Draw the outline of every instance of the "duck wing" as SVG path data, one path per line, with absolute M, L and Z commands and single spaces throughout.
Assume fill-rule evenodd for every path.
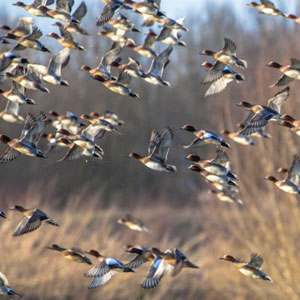
M 81 22 L 81 21 L 86 14 L 87 12 L 87 7 L 84 1 L 81 2 L 81 3 L 73 14 L 72 16 L 78 21 Z
M 271 98 L 268 101 L 268 106 L 273 109 L 279 112 L 279 114 L 281 110 L 281 106 L 286 103 L 287 99 L 288 99 L 289 95 L 290 88 L 288 87 L 285 88 L 277 93 Z
M 222 73 L 222 77 L 221 77 L 211 84 L 209 88 L 207 90 L 205 94 L 205 97 L 211 96 L 211 95 L 219 93 L 224 90 L 227 86 L 227 85 L 234 79 L 230 78 L 223 77 L 223 73 L 221 72 Z M 216 78 L 218 76 L 217 74 Z
M 172 51 L 173 51 L 173 47 L 171 46 L 170 46 L 163 51 L 155 58 L 153 59 L 151 64 L 149 73 L 155 76 L 157 76 L 162 77 L 163 71 L 169 60 L 169 57 Z
M 217 154 L 215 158 L 213 158 L 210 162 L 221 165 L 222 166 L 227 168 L 229 160 L 228 156 L 225 151 L 220 148 L 217 149 Z
M 105 284 L 112 278 L 112 276 L 116 274 L 117 272 L 113 270 L 111 270 L 111 271 L 102 276 L 98 277 L 95 277 L 91 283 L 89 287 L 89 289 L 92 289 Z
M 262 258 L 259 254 L 255 253 L 252 253 L 250 257 L 250 260 L 248 264 L 247 265 L 256 269 L 260 270 L 263 263 L 263 259 Z
M 225 64 L 219 61 L 216 61 L 206 75 L 203 80 L 202 83 L 205 84 L 215 81 L 222 77 L 223 75 L 222 71 L 226 66 Z
M 61 69 L 63 64 L 65 64 L 66 60 L 68 63 L 70 56 L 70 49 L 68 48 L 64 48 L 57 54 L 52 57 L 49 61 L 48 68 L 48 72 L 49 74 L 53 74 L 56 76 L 60 77 L 61 75 Z
M 276 8 L 273 2 L 272 2 L 268 0 L 261 0 L 261 3 L 265 5 L 266 7 L 276 9 Z
M 149 261 L 150 260 L 142 255 L 137 254 L 133 259 L 123 266 L 126 267 L 127 267 L 131 269 L 135 269 L 139 267 L 145 263 Z
M 156 35 L 148 34 L 146 38 L 145 39 L 143 46 L 144 48 L 149 49 L 153 51 L 154 51 L 154 47 L 156 39 Z M 152 31 L 149 31 L 149 33 L 152 33 Z
M 11 161 L 19 157 L 21 154 L 20 152 L 14 149 L 9 147 L 0 157 L 0 163 L 6 163 Z
M 166 127 L 161 137 L 159 142 L 153 150 L 152 155 L 151 153 L 151 158 L 155 158 L 161 161 L 166 161 L 173 138 L 173 133 L 170 127 Z
M 288 180 L 298 186 L 299 182 L 300 170 L 300 159 L 298 155 L 295 155 L 293 161 L 293 162 L 289 170 L 287 175 L 286 180 Z
M 230 55 L 236 56 L 236 46 L 234 42 L 230 39 L 228 38 L 224 38 L 225 44 L 223 50 L 224 53 Z
M 8 286 L 9 284 L 7 277 L 1 272 L 0 273 L 0 287 L 3 286 Z
M 22 141 L 31 143 L 32 145 L 37 146 L 38 143 L 40 139 L 41 133 L 45 130 L 46 124 L 46 116 L 42 111 L 34 124 L 28 129 L 27 133 L 22 140 Z
M 28 233 L 37 229 L 40 227 L 42 222 L 38 214 L 36 212 L 29 218 L 22 218 L 24 219 L 20 222 L 15 231 L 13 234 L 14 237 L 19 236 Z
M 97 65 L 97 69 L 103 69 L 108 71 L 109 73 L 110 71 L 110 65 L 120 54 L 123 48 L 124 47 L 116 46 L 107 52 L 101 59 L 98 66 Z
M 111 270 L 111 269 L 108 265 L 105 260 L 102 262 L 97 266 L 92 267 L 89 271 L 84 274 L 87 277 L 101 277 L 110 272 Z
M 154 287 L 158 285 L 163 276 L 173 270 L 173 267 L 165 262 L 160 256 L 156 256 L 156 258 L 151 265 L 146 277 L 143 281 L 141 285 L 143 289 L 149 289 Z
M 73 144 L 71 148 L 68 151 L 62 158 L 58 160 L 60 162 L 66 160 L 75 160 L 79 159 L 82 155 L 82 153 L 84 149 L 75 144 Z
M 283 86 L 288 84 L 294 80 L 294 78 L 289 77 L 283 74 L 279 79 L 277 82 L 270 86 L 270 87 L 279 86 Z
M 71 11 L 74 4 L 74 0 L 56 0 L 56 10 L 65 12 L 69 14 L 70 14 Z
M 156 147 L 159 143 L 161 139 L 161 137 L 160 133 L 155 130 L 152 130 L 151 136 L 150 138 L 150 142 L 148 148 L 148 155 L 152 155 L 152 154 Z
M 131 76 L 124 70 L 122 70 L 119 74 L 117 81 L 120 84 L 126 87 L 128 87 L 129 84 L 131 80 Z
M 108 22 L 113 16 L 116 10 L 118 10 L 121 6 L 120 4 L 114 3 L 112 4 L 106 4 L 103 9 L 100 16 L 99 17 L 97 21 L 96 26 L 101 26 Z

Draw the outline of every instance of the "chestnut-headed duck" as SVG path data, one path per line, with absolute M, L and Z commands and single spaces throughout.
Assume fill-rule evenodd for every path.
M 113 77 L 111 73 L 111 63 L 115 61 L 120 54 L 123 48 L 124 47 L 116 46 L 105 53 L 105 55 L 101 58 L 99 63 L 97 67 L 93 69 L 88 66 L 84 65 L 80 69 L 89 72 L 92 76 L 97 75 L 101 76 L 102 77 L 106 80 L 111 80 Z
M 216 175 L 206 171 L 202 168 L 196 165 L 190 165 L 187 169 L 198 173 L 202 176 L 209 182 L 222 184 L 231 185 L 238 187 L 238 184 L 232 179 L 234 178 L 224 175 Z
M 234 264 L 243 275 L 249 276 L 255 279 L 259 279 L 266 280 L 272 282 L 273 282 L 273 280 L 263 272 L 261 271 L 261 267 L 263 263 L 263 260 L 261 256 L 255 253 L 252 253 L 250 257 L 250 261 L 248 262 L 242 261 L 244 260 L 237 259 L 230 255 L 225 255 L 219 259 L 222 260 L 228 261 L 234 263 Z
M 222 63 L 223 65 L 223 69 L 226 65 L 230 65 L 237 66 L 243 68 L 247 68 L 247 62 L 236 57 L 236 46 L 234 42 L 230 39 L 228 38 L 224 38 L 225 44 L 223 48 L 223 50 L 216 52 L 209 50 L 205 50 L 201 52 L 200 51 L 200 55 L 212 56 L 213 57 L 218 61 Z
M 64 115 L 60 114 L 55 111 L 52 110 L 48 112 L 51 116 L 55 118 L 56 119 L 51 121 L 51 124 L 57 131 L 61 129 L 65 129 L 71 133 L 72 134 L 78 134 L 81 130 L 82 128 L 86 126 L 78 116 L 71 112 L 68 112 Z
M 224 189 L 222 190 L 210 190 L 209 193 L 215 195 L 220 201 L 225 202 L 234 203 L 238 204 L 243 205 L 243 201 L 240 199 L 236 198 L 235 193 L 233 192 L 229 189 Z
M 39 9 L 38 7 L 42 5 L 42 6 L 46 6 L 45 7 L 53 4 L 54 2 L 54 0 L 34 0 L 32 4 L 28 5 L 24 4 L 23 2 L 19 1 L 13 4 L 14 5 L 20 7 L 24 9 L 29 13 L 35 16 L 42 17 L 47 17 L 48 15 L 44 12 L 40 10 Z
M 145 247 L 129 245 L 126 245 L 125 253 L 126 252 L 128 252 L 134 254 L 134 257 L 129 262 L 124 265 L 132 269 L 135 269 L 139 267 L 145 263 L 149 261 L 153 261 L 155 258 L 154 254 L 151 251 L 151 250 Z
M 131 80 L 131 76 L 125 71 L 127 70 L 121 70 L 117 79 L 118 80 L 106 80 L 101 76 L 97 74 L 92 76 L 94 79 L 101 82 L 107 88 L 113 92 L 119 94 L 123 96 L 128 96 L 134 99 L 140 99 L 140 96 L 136 93 L 130 88 L 128 86 Z
M 300 163 L 299 156 L 295 155 L 291 166 L 285 179 L 281 180 L 276 179 L 274 176 L 270 176 L 270 175 L 266 176 L 265 179 L 271 181 L 280 189 L 288 193 L 295 194 L 300 194 L 299 180 L 300 172 Z
M 9 284 L 8 280 L 5 275 L 1 272 L 0 273 L 0 295 L 5 295 L 9 297 L 10 298 L 9 296 L 15 296 L 22 297 L 22 295 L 18 293 L 13 289 L 9 286 Z
M 78 43 L 78 42 L 74 40 L 72 34 L 63 28 L 61 26 L 60 29 L 61 37 L 55 33 L 51 32 L 48 36 L 53 38 L 57 40 L 63 47 L 73 50 L 85 51 L 85 48 Z
M 36 102 L 32 99 L 28 98 L 25 94 L 25 89 L 20 85 L 17 82 L 13 81 L 12 84 L 12 86 L 10 90 L 4 92 L 4 91 L 0 89 L 0 94 L 7 99 L 12 102 L 14 102 L 20 104 L 27 104 L 34 105 L 35 103 Z
M 124 121 L 119 119 L 118 115 L 114 113 L 108 109 L 103 113 L 105 114 L 101 115 L 100 114 L 95 112 L 91 112 L 90 116 L 93 118 L 106 120 L 107 121 L 113 125 L 116 126 L 121 126 L 125 124 L 125 122 Z
M 201 158 L 199 156 L 190 154 L 189 155 L 185 157 L 185 159 L 193 162 L 199 166 L 206 171 L 213 174 L 222 176 L 224 175 L 230 177 L 234 179 L 237 179 L 237 176 L 233 173 L 227 168 L 217 163 L 213 162 L 210 160 L 201 160 Z
M 33 115 L 29 114 L 26 116 L 24 128 L 23 129 L 20 138 L 11 140 L 10 138 L 5 135 L 1 134 L 0 139 L 1 142 L 6 144 L 10 147 L 1 155 L 0 160 L 1 163 L 6 163 L 11 161 L 15 159 L 21 155 L 19 154 L 24 154 L 30 156 L 35 156 L 44 158 L 46 157 L 41 150 L 36 147 L 40 139 L 40 136 L 43 132 L 45 128 L 46 124 L 46 118 L 45 114 L 41 112 L 41 113 L 37 120 Z
M 49 93 L 49 89 L 45 88 L 43 83 L 39 75 L 32 71 L 27 70 L 27 71 L 21 66 L 16 67 L 17 72 L 15 74 L 8 72 L 5 73 L 5 77 L 14 81 L 23 87 L 27 89 L 34 90 L 39 90 L 43 92 Z
M 24 35 L 19 37 L 11 33 L 7 33 L 5 36 L 6 38 L 16 40 L 17 44 L 13 49 L 17 51 L 23 50 L 27 48 L 30 48 L 34 50 L 51 53 L 51 51 L 42 44 L 39 40 L 41 38 L 42 34 L 41 30 L 35 26 L 30 34 Z
M 286 17 L 287 18 L 291 19 L 297 23 L 300 24 L 300 17 L 298 17 L 293 14 L 287 14 Z
M 230 145 L 221 137 L 214 133 L 210 131 L 204 130 L 199 130 L 195 129 L 192 125 L 187 124 L 180 128 L 182 130 L 188 131 L 193 133 L 196 137 L 189 145 L 183 145 L 183 149 L 187 149 L 193 146 L 201 146 L 207 144 L 213 144 L 218 146 L 222 146 L 230 149 Z
M 116 66 L 118 69 L 123 70 L 131 76 L 136 78 L 138 77 L 143 78 L 146 76 L 144 70 L 143 72 L 142 67 L 139 61 L 131 57 L 128 57 L 129 62 L 126 64 L 118 64 L 113 63 L 112 66 Z
M 239 132 L 239 134 L 244 135 L 250 135 L 256 132 L 261 130 L 262 128 L 266 126 L 271 119 L 277 119 L 281 118 L 281 114 L 279 112 L 268 106 L 261 105 L 257 104 L 251 104 L 247 102 L 244 101 L 239 103 L 238 102 L 237 106 L 244 107 L 251 111 L 250 112 L 247 118 L 242 125 L 246 126 Z
M 172 251 L 168 249 L 164 252 L 158 249 L 153 247 L 151 251 L 155 257 L 155 259 L 151 265 L 146 277 L 143 281 L 141 285 L 143 289 L 149 289 L 154 287 L 158 285 L 163 276 L 171 272 L 172 272 L 172 276 L 176 276 L 183 268 L 200 268 L 189 261 L 187 257 L 179 250 L 176 248 Z
M 127 157 L 134 158 L 147 167 L 156 171 L 177 172 L 176 166 L 172 165 L 167 165 L 167 161 L 168 155 L 171 145 L 173 138 L 173 133 L 170 127 L 166 127 L 164 131 L 161 136 L 156 130 L 152 131 L 148 148 L 148 156 L 143 157 L 136 153 L 130 153 Z
M 87 7 L 84 1 L 81 2 L 81 3 L 72 15 L 76 22 L 72 21 L 71 21 L 67 24 L 64 25 L 58 22 L 54 23 L 53 25 L 55 26 L 62 27 L 66 30 L 72 34 L 87 35 L 88 35 L 88 32 L 81 27 L 80 24 L 80 23 L 87 12 Z
M 186 43 L 185 42 L 180 40 L 181 38 L 181 34 L 178 32 L 183 29 L 176 27 L 175 28 L 167 23 L 166 22 L 163 26 L 161 31 L 157 37 L 156 40 L 166 44 L 172 45 L 176 45 L 185 47 L 186 45 Z M 177 25 L 178 24 L 183 25 L 184 19 L 185 18 L 181 18 L 181 19 L 175 21 Z M 181 27 L 185 28 L 184 26 Z
M 13 210 L 21 212 L 24 216 L 23 220 L 20 222 L 15 231 L 13 234 L 14 237 L 22 235 L 28 233 L 37 229 L 41 226 L 42 222 L 44 221 L 49 224 L 55 226 L 59 226 L 59 224 L 55 222 L 47 215 L 44 212 L 37 208 L 31 209 L 27 209 L 19 205 L 16 205 L 8 209 Z
M 265 14 L 275 16 L 279 16 L 286 17 L 285 14 L 275 7 L 274 3 L 268 0 L 260 0 L 261 4 L 259 4 L 255 2 L 251 2 L 248 4 L 247 5 L 251 7 L 253 7 L 259 10 L 259 14 Z
M 252 138 L 251 138 L 248 136 L 240 134 L 240 132 L 231 132 L 227 130 L 223 129 L 222 131 L 221 129 L 221 134 L 228 136 L 231 139 L 235 142 L 240 144 L 243 145 L 247 146 L 251 145 L 255 145 L 255 143 Z
M 291 81 L 296 80 L 300 80 L 300 60 L 295 58 L 291 58 L 290 61 L 292 62 L 288 65 L 282 65 L 276 62 L 270 61 L 266 66 L 278 69 L 283 75 L 279 78 L 277 82 L 270 86 L 270 87 L 279 86 L 283 86 L 289 84 Z
M 85 252 L 78 248 L 69 248 L 71 249 L 63 248 L 61 247 L 56 244 L 54 244 L 51 246 L 46 248 L 48 249 L 59 252 L 65 259 L 80 263 L 85 263 L 89 265 L 91 265 L 93 264 L 89 258 L 85 255 Z
M 95 257 L 99 260 L 100 264 L 99 265 L 92 268 L 86 273 L 84 275 L 87 277 L 94 277 L 93 281 L 92 282 L 89 287 L 89 289 L 95 288 L 99 286 L 101 286 L 105 284 L 111 279 L 113 275 L 117 274 L 119 272 L 135 272 L 134 270 L 128 267 L 127 267 L 121 262 L 114 258 L 101 255 L 98 251 L 94 250 L 90 250 L 86 253 Z
M 149 83 L 156 85 L 170 86 L 170 82 L 162 80 L 164 70 L 170 61 L 169 62 L 169 57 L 172 51 L 173 51 L 173 47 L 170 45 L 169 47 L 164 50 L 158 55 L 153 59 L 151 65 L 149 69 L 142 78 L 143 79 Z
M 129 214 L 128 214 L 124 217 L 126 218 L 120 218 L 118 221 L 118 223 L 126 226 L 130 229 L 135 231 L 146 232 L 150 232 L 149 228 L 140 220 L 135 218 Z
M 62 10 L 52 9 L 50 9 L 43 5 L 39 5 L 41 6 L 38 6 L 38 10 L 43 14 L 51 18 L 52 18 L 65 22 L 72 22 L 79 23 L 79 21 L 69 13 L 66 12 Z
M 149 1 L 135 2 L 131 0 L 124 0 L 123 2 L 130 5 L 132 8 L 133 12 L 135 12 L 142 15 L 162 16 L 165 16 L 165 14 L 159 10 L 159 5 L 153 1 Z
M 1 25 L 0 28 L 1 29 L 7 31 L 12 34 L 18 37 L 24 36 L 30 34 L 32 31 L 32 26 L 34 23 L 34 19 L 30 17 L 21 17 L 23 18 L 19 18 L 19 21 L 17 26 L 13 28 L 8 27 L 10 26 L 5 25 Z
M 213 82 L 212 83 L 205 93 L 205 97 L 211 96 L 211 95 L 219 93 L 225 89 L 229 83 L 233 81 L 234 80 L 238 83 L 245 80 L 245 78 L 243 75 L 236 72 L 232 70 L 229 66 L 225 66 L 219 73 L 214 71 L 214 79 L 212 79 L 212 76 L 206 77 L 201 83 L 205 84 L 209 82 Z M 211 70 L 215 67 L 214 66 L 208 62 L 204 62 L 202 65 L 207 68 Z
M 297 120 L 291 116 L 286 114 L 282 115 L 282 121 L 280 122 L 280 126 L 281 125 L 288 128 L 292 131 L 296 133 L 298 135 L 300 135 L 300 120 Z

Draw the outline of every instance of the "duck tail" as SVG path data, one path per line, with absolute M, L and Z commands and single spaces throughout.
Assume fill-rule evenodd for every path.
M 231 148 L 229 144 L 224 141 L 222 141 L 221 144 L 222 146 L 227 148 Z
M 135 270 L 131 268 L 127 267 L 124 267 L 123 270 L 123 272 L 135 272 Z
M 273 280 L 271 279 L 272 278 L 266 275 L 263 275 L 262 278 L 264 280 L 271 281 L 269 282 L 273 283 Z
M 19 294 L 14 290 L 10 288 L 8 288 L 7 293 L 9 295 L 14 295 L 20 297 L 21 297 L 23 296 Z
M 59 224 L 55 222 L 51 219 L 48 219 L 46 222 L 51 225 L 56 226 L 61 226 Z
M 171 165 L 167 165 L 166 168 L 167 171 L 172 172 L 176 172 L 177 170 L 176 166 Z

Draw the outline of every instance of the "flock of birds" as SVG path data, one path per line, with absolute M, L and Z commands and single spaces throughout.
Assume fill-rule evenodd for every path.
M 16 1 L 15 6 L 21 7 L 34 16 L 59 20 L 53 24 L 59 28 L 60 34 L 52 32 L 47 35 L 57 40 L 64 48 L 50 58 L 47 66 L 32 62 L 15 52 L 29 48 L 33 50 L 51 53 L 47 46 L 41 43 L 42 31 L 34 25 L 34 19 L 30 17 L 21 17 L 15 28 L 2 24 L 1 29 L 5 32 L 0 38 L 2 45 L 14 43 L 11 50 L 0 54 L 0 82 L 12 82 L 12 88 L 7 91 L 0 90 L 1 95 L 8 100 L 6 107 L 0 116 L 5 122 L 25 124 L 18 140 L 0 133 L 0 141 L 9 147 L 0 157 L 0 163 L 8 163 L 21 155 L 34 156 L 45 158 L 49 152 L 58 147 L 66 147 L 68 152 L 59 161 L 79 159 L 82 155 L 102 159 L 105 151 L 97 144 L 106 132 L 120 133 L 119 129 L 124 123 L 116 114 L 108 110 L 103 113 L 94 112 L 77 116 L 70 111 L 63 115 L 51 110 L 48 115 L 42 112 L 36 117 L 29 113 L 24 118 L 20 113 L 20 105 L 33 105 L 37 102 L 26 95 L 26 90 L 36 90 L 47 93 L 51 92 L 44 84 L 69 86 L 68 82 L 62 78 L 62 71 L 69 63 L 71 50 L 86 51 L 74 38 L 72 34 L 83 35 L 89 34 L 80 24 L 87 12 L 87 6 L 83 0 L 72 14 L 74 0 L 56 0 L 56 9 L 49 8 L 55 0 L 36 0 L 29 5 Z M 114 93 L 139 99 L 139 95 L 129 87 L 132 77 L 139 78 L 151 84 L 165 86 L 170 86 L 169 82 L 162 78 L 174 46 L 186 46 L 185 42 L 181 40 L 181 33 L 189 30 L 183 25 L 184 19 L 174 20 L 168 17 L 160 8 L 160 0 L 144 0 L 140 3 L 129 0 L 102 0 L 105 5 L 95 25 L 104 29 L 97 34 L 112 39 L 112 45 L 95 68 L 84 65 L 80 68 L 89 73 L 91 78 L 100 82 Z M 135 255 L 129 263 L 123 263 L 114 258 L 104 256 L 95 250 L 84 251 L 77 248 L 65 248 L 54 244 L 47 248 L 58 252 L 66 259 L 89 265 L 93 264 L 88 255 L 95 257 L 100 262 L 83 275 L 94 278 L 89 287 L 94 288 L 106 284 L 116 272 L 134 272 L 140 266 L 150 260 L 151 266 L 141 286 L 147 289 L 155 287 L 166 274 L 171 273 L 174 277 L 184 268 L 198 268 L 178 249 L 162 251 L 155 247 L 149 248 L 127 244 L 125 251 Z M 216 156 L 208 160 L 204 160 L 197 155 L 189 154 L 184 158 L 193 163 L 187 168 L 199 174 L 215 188 L 209 191 L 222 201 L 243 204 L 239 196 L 238 176 L 231 170 L 229 159 L 224 149 L 231 147 L 219 134 L 206 130 L 198 130 L 189 124 L 185 124 L 181 129 L 193 133 L 194 139 L 188 144 L 183 146 L 184 150 L 210 144 L 216 145 Z M 243 145 L 254 145 L 253 136 L 271 138 L 264 128 L 271 121 L 288 128 L 300 136 L 300 121 L 289 115 L 281 113 L 281 107 L 288 100 L 290 88 L 286 87 L 269 99 L 266 105 L 253 104 L 241 101 L 238 106 L 246 108 L 250 113 L 244 122 L 237 124 L 238 132 L 230 132 L 224 129 L 221 133 L 234 141 Z M 202 84 L 211 84 L 204 96 L 210 96 L 224 90 L 229 82 L 234 80 L 238 83 L 246 79 L 243 75 L 233 71 L 231 67 L 247 68 L 247 62 L 237 57 L 235 44 L 230 38 L 225 38 L 225 45 L 221 51 L 203 50 L 200 54 L 214 58 L 214 63 L 205 62 L 201 65 L 208 69 Z M 154 171 L 176 172 L 176 166 L 167 164 L 168 155 L 173 139 L 173 131 L 167 126 L 161 134 L 157 130 L 152 131 L 147 153 L 144 157 L 134 152 L 128 155 Z M 54 226 L 60 226 L 39 208 L 28 209 L 16 204 L 11 210 L 22 212 L 24 217 L 12 235 L 16 237 L 38 229 L 43 221 Z M 284 180 L 277 180 L 273 175 L 264 178 L 275 183 L 277 187 L 288 193 L 299 194 L 300 158 L 295 156 L 290 169 L 282 168 L 278 171 L 287 174 Z M 249 263 L 227 254 L 220 259 L 232 262 L 242 274 L 273 282 L 261 269 L 263 259 L 257 254 L 252 254 Z M 126 36 L 127 32 L 141 33 L 141 29 L 122 13 L 116 13 L 121 10 L 136 13 L 143 16 L 143 27 L 151 27 L 158 22 L 162 28 L 159 34 L 149 29 L 143 45 L 137 46 L 134 40 Z M 281 70 L 282 76 L 273 86 L 284 86 L 294 80 L 300 80 L 300 60 L 292 58 L 289 65 L 284 66 L 272 61 L 266 65 Z M 300 23 L 300 18 L 290 14 L 283 14 L 271 1 L 261 0 L 261 5 L 251 1 L 249 6 L 257 8 L 260 13 L 289 18 Z M 140 63 L 137 59 L 128 56 L 128 63 L 123 64 L 120 55 L 125 46 L 140 55 L 152 60 L 149 70 L 144 72 Z M 141 221 L 128 215 L 118 221 L 133 230 L 149 232 L 148 227 Z M 0 273 L 0 294 L 22 296 L 10 287 L 4 274 Z M 155 53 L 155 45 L 158 41 L 168 45 L 161 53 Z M 47 140 L 49 144 L 47 151 L 42 151 L 38 145 L 41 138 Z M 46 134 L 45 129 L 47 124 L 54 128 L 54 132 Z M 6 214 L 0 210 L 0 216 L 6 219 Z M 118 76 L 114 76 L 113 68 L 119 71 Z

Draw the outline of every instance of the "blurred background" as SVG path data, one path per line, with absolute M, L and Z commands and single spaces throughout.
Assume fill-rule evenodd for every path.
M 163 299 L 274 299 L 299 299 L 299 246 L 300 217 L 297 197 L 284 193 L 262 178 L 269 174 L 276 175 L 277 167 L 290 167 L 294 154 L 299 154 L 299 138 L 288 130 L 273 123 L 266 127 L 273 139 L 257 139 L 255 146 L 248 147 L 230 142 L 231 148 L 228 152 L 233 172 L 238 173 L 243 207 L 221 202 L 207 193 L 210 187 L 196 174 L 187 170 L 186 154 L 193 153 L 208 159 L 215 156 L 215 148 L 208 146 L 191 150 L 182 150 L 182 144 L 192 141 L 192 134 L 178 130 L 186 123 L 218 133 L 224 128 L 235 132 L 235 124 L 244 120 L 248 113 L 235 105 L 241 101 L 263 104 L 280 89 L 268 87 L 279 78 L 280 73 L 265 66 L 270 60 L 287 65 L 291 57 L 300 58 L 300 46 L 298 40 L 300 25 L 291 20 L 258 14 L 257 10 L 246 5 L 248 0 L 182 1 L 162 0 L 162 10 L 173 19 L 186 17 L 185 25 L 190 29 L 182 38 L 188 46 L 175 48 L 164 76 L 171 84 L 170 88 L 150 85 L 138 79 L 132 79 L 131 86 L 141 97 L 140 101 L 114 94 L 98 82 L 90 79 L 88 74 L 80 70 L 81 65 L 95 66 L 110 47 L 110 40 L 97 36 L 96 20 L 104 6 L 101 1 L 87 0 L 88 13 L 81 24 L 91 35 L 75 38 L 88 50 L 83 53 L 71 52 L 71 62 L 62 72 L 63 78 L 70 83 L 70 87 L 48 86 L 50 94 L 28 91 L 28 95 L 38 103 L 34 106 L 20 108 L 23 116 L 30 110 L 35 115 L 42 111 L 54 110 L 61 114 L 70 111 L 78 115 L 113 110 L 126 124 L 120 128 L 122 135 L 107 134 L 99 143 L 105 152 L 104 160 L 82 159 L 72 162 L 56 162 L 66 151 L 51 152 L 48 159 L 34 159 L 24 156 L 0 167 L 1 209 L 6 210 L 14 204 L 40 208 L 61 224 L 60 229 L 44 226 L 40 230 L 15 239 L 11 235 L 20 218 L 14 214 L 9 214 L 9 220 L 0 220 L 1 244 L 1 271 L 7 275 L 12 287 L 24 295 L 25 299 Z M 81 276 L 88 268 L 65 260 L 57 254 L 45 250 L 45 246 L 53 243 L 67 247 L 77 246 L 87 250 L 91 248 L 125 261 L 124 245 L 130 243 L 158 247 L 162 249 L 178 247 L 196 264 L 200 266 L 200 270 L 185 270 L 177 277 L 166 276 L 157 288 L 147 292 L 139 286 L 149 266 L 144 267 L 135 274 L 120 274 L 107 285 L 92 291 L 88 291 L 89 280 Z M 247 79 L 239 85 L 232 83 L 220 94 L 204 99 L 207 86 L 200 84 L 206 72 L 200 65 L 208 57 L 200 57 L 199 52 L 205 49 L 220 50 L 224 44 L 224 36 L 236 42 L 238 57 L 248 61 L 248 69 L 240 71 Z M 152 128 L 162 132 L 165 126 L 170 126 L 174 132 L 174 140 L 169 155 L 169 163 L 177 166 L 177 173 L 162 173 L 153 171 L 126 157 L 129 152 L 146 154 Z M 274 284 L 254 280 L 240 274 L 232 265 L 217 260 L 226 253 L 248 260 L 251 252 L 258 252 L 265 260 L 263 270 L 274 280 Z M 15 26 L 19 17 L 29 15 L 22 9 L 11 5 L 15 1 L 0 1 L 0 23 Z M 134 233 L 118 224 L 117 219 L 129 213 L 145 222 L 151 228 L 151 234 Z M 35 18 L 44 35 L 41 40 L 54 54 L 62 48 L 59 44 L 45 35 L 52 31 L 58 32 L 51 19 Z M 299 82 L 292 82 L 289 101 L 283 108 L 284 112 L 300 118 L 298 95 Z M 276 6 L 284 12 L 300 15 L 299 1 L 276 1 Z M 19 136 L 23 125 L 13 125 L 0 120 L 0 132 L 14 138 Z M 26 49 L 20 53 L 32 61 L 47 64 L 50 55 Z M 137 56 L 128 49 L 121 53 L 125 63 L 128 55 L 138 58 L 146 71 L 152 61 Z M 131 34 L 139 46 L 145 38 L 145 28 L 142 34 Z M 143 21 L 139 16 L 125 12 L 138 26 Z M 156 52 L 162 51 L 166 46 L 157 43 Z M 6 82 L 0 88 L 7 90 L 10 84 Z M 7 102 L 1 97 L 1 110 Z M 1 51 L 7 51 L 10 47 L 2 46 Z M 0 150 L 4 152 L 5 146 L 1 145 Z M 75 8 L 81 3 L 77 0 Z M 154 30 L 159 33 L 157 25 Z

